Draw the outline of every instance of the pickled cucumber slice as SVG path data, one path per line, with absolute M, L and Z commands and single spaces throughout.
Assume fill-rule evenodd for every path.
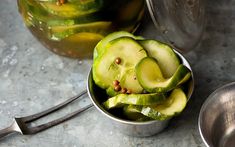
M 110 98 L 106 101 L 103 104 L 106 109 L 111 109 L 117 107 L 121 107 L 125 104 L 138 105 L 149 105 L 158 104 L 164 100 L 166 98 L 164 94 L 160 93 L 154 93 L 150 94 L 119 94 L 115 96 Z
M 106 89 L 110 87 L 113 87 L 113 81 L 117 79 L 120 83 L 121 87 L 126 88 L 127 88 L 133 92 L 131 93 L 141 93 L 143 89 L 136 78 L 136 74 L 134 69 L 137 63 L 143 58 L 147 56 L 147 54 L 143 48 L 133 39 L 128 37 L 124 37 L 113 40 L 106 45 L 104 53 L 100 56 L 94 60 L 93 67 L 93 78 L 96 84 L 100 87 L 104 89 Z M 118 64 L 114 61 L 118 58 L 122 59 L 121 60 L 121 62 L 122 63 Z
M 78 17 L 64 19 L 63 17 L 62 19 L 60 18 L 48 19 L 44 19 L 48 26 L 48 27 L 55 26 L 68 26 L 80 24 L 95 22 L 102 20 L 105 20 L 105 18 L 104 18 L 102 13 L 94 13 L 90 14 Z
M 136 113 L 137 112 L 138 112 L 153 119 L 160 120 L 165 120 L 177 115 L 183 111 L 183 110 L 186 106 L 187 102 L 187 98 L 185 94 L 182 89 L 178 88 L 176 89 L 174 89 L 168 98 L 160 104 L 156 105 L 147 106 L 129 105 L 127 109 Z
M 129 37 L 133 38 L 137 40 L 141 40 L 144 38 L 139 36 L 134 36 L 134 35 L 128 32 L 124 31 L 117 31 L 119 32 L 115 32 L 108 35 L 98 43 L 94 50 L 93 58 L 95 59 L 97 56 L 102 54 L 105 49 L 105 46 L 111 41 L 121 37 Z
M 139 112 L 139 110 L 134 107 L 131 106 L 133 105 L 125 105 L 123 108 L 124 117 L 125 115 L 129 120 L 140 121 L 146 121 L 153 120 L 153 119 L 144 115 Z
M 69 36 L 77 33 L 88 32 L 101 34 L 105 34 L 103 33 L 106 32 L 110 29 L 112 22 L 106 21 L 98 21 L 100 22 L 96 22 L 90 23 L 80 24 L 68 26 L 54 26 L 50 28 L 49 38 L 51 38 L 53 40 L 60 40 Z
M 98 11 L 102 8 L 103 4 L 103 0 L 87 0 L 83 1 L 79 1 L 72 3 L 73 2 L 68 2 L 63 4 L 59 6 L 55 3 L 47 2 L 40 2 L 41 6 L 43 6 L 45 10 L 46 10 L 50 13 L 54 15 L 55 15 L 66 18 L 76 17 L 93 13 Z
M 78 33 L 70 36 L 62 40 L 61 41 L 61 42 L 65 42 L 67 45 L 66 44 L 67 49 L 63 50 L 72 57 L 78 57 L 81 52 L 85 55 L 86 55 L 93 51 L 94 48 L 97 43 L 98 42 L 104 37 L 103 35 L 95 33 L 83 32 L 82 33 Z M 78 48 L 73 48 L 76 47 Z
M 34 6 L 32 4 L 33 2 L 36 7 L 38 5 L 36 4 L 38 3 L 24 0 L 19 0 L 18 3 L 20 12 L 22 15 L 24 21 L 26 25 L 26 26 L 30 27 L 31 26 L 37 26 L 39 25 L 39 21 L 37 20 L 35 20 L 37 19 L 33 16 L 38 14 L 41 13 L 44 15 L 45 15 L 45 12 L 40 10 L 40 7 L 34 8 Z M 34 13 L 36 14 L 33 14 Z
M 55 16 L 52 15 L 43 8 L 38 2 L 28 0 L 24 2 L 27 3 L 27 11 L 32 19 L 37 19 L 37 20 L 42 22 L 46 24 L 48 26 L 46 27 L 57 26 L 65 26 L 79 24 L 84 23 L 93 22 L 101 20 L 105 20 L 104 14 L 103 14 L 100 12 L 89 14 L 77 17 L 69 18 L 63 18 Z
M 180 61 L 176 54 L 174 52 L 171 47 L 165 44 L 155 40 L 142 40 L 138 42 L 144 47 L 144 48 L 147 52 L 149 56 L 154 58 L 156 59 L 164 77 L 164 78 L 168 78 L 172 76 L 176 71 L 179 65 L 180 65 Z
M 185 77 L 186 78 L 189 78 L 191 73 L 189 69 L 185 66 L 181 64 L 176 70 L 175 72 L 170 78 L 166 79 L 163 76 L 160 68 L 157 62 L 154 58 L 150 57 L 146 57 L 140 61 L 136 67 L 136 72 L 137 78 L 139 82 L 144 89 L 149 92 L 167 92 L 173 89 L 180 84 L 183 84 L 181 83 L 186 81 Z

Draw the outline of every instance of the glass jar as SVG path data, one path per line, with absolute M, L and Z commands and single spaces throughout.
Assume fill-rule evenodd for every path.
M 134 32 L 139 25 L 144 13 L 145 4 L 145 0 L 18 0 L 19 10 L 23 17 L 23 19 L 26 25 L 32 33 L 42 44 L 55 53 L 61 55 L 69 57 L 78 58 L 91 57 L 94 48 L 98 41 L 99 41 L 106 35 L 114 31 L 122 30 L 130 32 Z
M 187 52 L 191 50 L 196 47 L 199 43 L 204 30 L 205 20 L 205 4 L 206 0 L 146 0 L 147 5 L 153 22 L 157 28 L 161 32 L 161 36 L 165 39 L 166 42 L 171 45 L 176 49 L 182 52 Z

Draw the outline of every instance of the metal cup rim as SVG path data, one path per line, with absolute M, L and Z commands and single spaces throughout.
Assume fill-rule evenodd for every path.
M 214 96 L 216 95 L 216 94 L 232 85 L 235 85 L 235 82 L 231 82 L 231 83 L 226 84 L 221 87 L 218 88 L 211 93 L 203 103 L 203 105 L 201 107 L 198 118 L 198 127 L 200 135 L 204 143 L 207 147 L 214 146 L 210 144 L 209 145 L 209 141 L 206 137 L 205 139 L 204 133 L 202 129 L 203 124 L 202 123 L 202 119 L 203 113 L 206 109 L 209 103 L 210 105 L 211 101 L 214 101 L 212 100 L 218 98 Z

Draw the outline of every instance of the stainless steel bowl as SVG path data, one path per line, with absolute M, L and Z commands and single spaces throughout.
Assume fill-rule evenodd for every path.
M 233 82 L 222 87 L 213 92 L 204 103 L 200 111 L 198 123 L 199 127 L 200 134 L 205 144 L 209 147 L 235 147 L 235 82 Z
M 88 81 L 87 88 L 89 96 L 95 107 L 103 114 L 110 119 L 113 124 L 113 127 L 123 133 L 128 135 L 141 137 L 154 135 L 160 132 L 168 125 L 170 119 L 162 121 L 155 120 L 151 121 L 139 122 L 127 120 L 118 117 L 112 114 L 103 108 L 101 104 L 104 101 L 103 96 L 104 94 L 101 89 L 95 85 L 93 80 L 92 77 L 92 72 L 91 70 L 88 76 Z M 188 62 L 179 52 L 175 51 L 175 52 L 179 57 L 184 65 L 188 67 L 191 71 L 192 76 L 191 80 L 186 84 L 188 84 L 187 97 L 190 98 L 193 92 L 194 88 L 194 80 L 192 71 L 190 66 Z

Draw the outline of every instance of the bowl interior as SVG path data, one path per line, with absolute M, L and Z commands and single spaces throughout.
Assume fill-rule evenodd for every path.
M 128 120 L 122 113 L 122 110 L 118 109 L 115 109 L 108 111 L 103 108 L 102 103 L 107 100 L 108 95 L 107 97 L 105 90 L 102 89 L 97 86 L 94 82 L 92 76 L 92 69 L 91 69 L 88 76 L 88 80 L 87 89 L 90 97 L 93 103 L 97 109 L 110 118 L 116 121 L 120 121 L 118 122 L 133 124 L 133 123 L 138 124 L 142 124 L 152 122 L 154 121 L 141 122 L 137 122 Z M 192 70 L 188 61 L 178 52 L 174 50 L 180 59 L 182 64 L 183 64 L 191 70 L 191 79 L 184 83 L 184 90 L 189 100 L 193 92 L 194 88 L 194 79 Z
M 201 109 L 199 116 L 199 130 L 203 140 L 207 146 L 224 147 L 230 147 L 235 146 L 235 139 L 234 141 L 235 135 L 235 82 L 232 83 L 224 86 L 212 93 L 204 103 Z

